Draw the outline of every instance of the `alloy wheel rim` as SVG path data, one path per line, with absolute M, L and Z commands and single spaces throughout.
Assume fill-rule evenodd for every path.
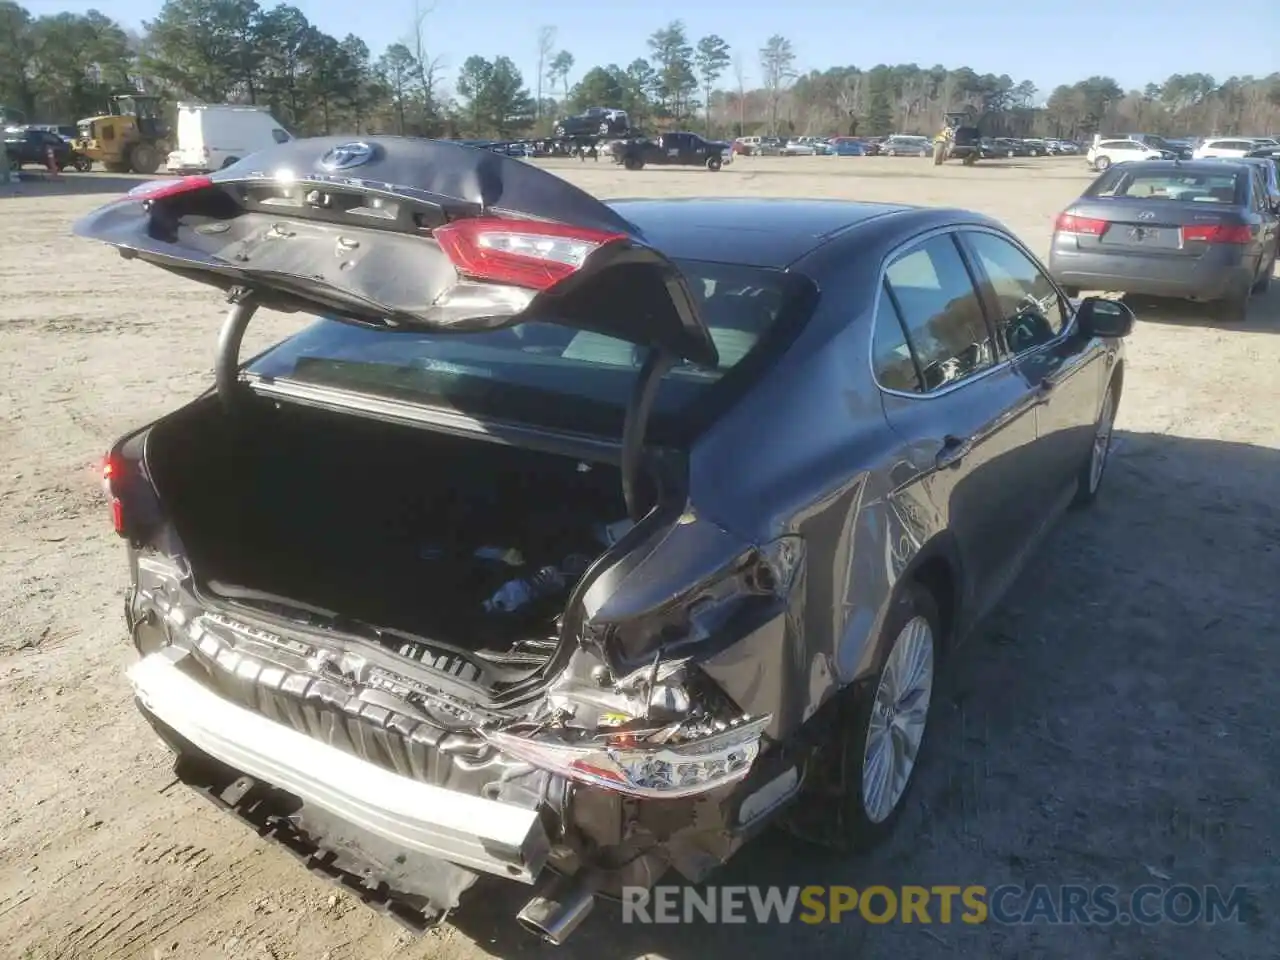
M 916 615 L 903 627 L 895 640 L 874 694 L 862 765 L 862 799 L 867 818 L 876 824 L 885 821 L 897 807 L 906 791 L 925 732 L 934 676 L 934 643 L 932 629 L 926 617 Z
M 1107 463 L 1113 431 L 1114 416 L 1113 395 L 1108 391 L 1095 433 L 1091 456 L 1089 486 L 1090 492 L 1096 492 L 1099 486 Z

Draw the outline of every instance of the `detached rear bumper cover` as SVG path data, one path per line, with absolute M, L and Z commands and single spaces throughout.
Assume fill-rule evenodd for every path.
M 138 699 L 147 710 L 210 756 L 324 809 L 357 827 L 409 849 L 480 871 L 532 883 L 545 863 L 550 846 L 536 810 L 471 796 L 405 778 L 229 702 L 184 673 L 177 665 L 187 654 L 173 647 L 141 659 L 128 673 Z

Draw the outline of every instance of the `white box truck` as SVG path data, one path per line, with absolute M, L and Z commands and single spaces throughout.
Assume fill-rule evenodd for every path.
M 167 166 L 170 173 L 205 173 L 221 169 L 249 155 L 274 144 L 285 142 L 293 138 L 265 107 L 219 104 L 178 103 L 177 108 L 176 138 L 178 147 L 169 154 Z

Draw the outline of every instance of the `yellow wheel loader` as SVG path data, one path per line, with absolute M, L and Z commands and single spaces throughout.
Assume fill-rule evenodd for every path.
M 126 93 L 109 97 L 107 114 L 79 120 L 75 146 L 78 151 L 113 172 L 155 173 L 168 155 L 170 129 L 163 118 L 159 98 L 139 93 Z

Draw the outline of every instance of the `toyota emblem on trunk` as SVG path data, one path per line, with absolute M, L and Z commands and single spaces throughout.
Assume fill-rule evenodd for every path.
M 365 164 L 373 157 L 374 151 L 372 146 L 364 142 L 350 142 L 335 147 L 326 152 L 319 163 L 322 168 L 329 171 L 341 170 Z

